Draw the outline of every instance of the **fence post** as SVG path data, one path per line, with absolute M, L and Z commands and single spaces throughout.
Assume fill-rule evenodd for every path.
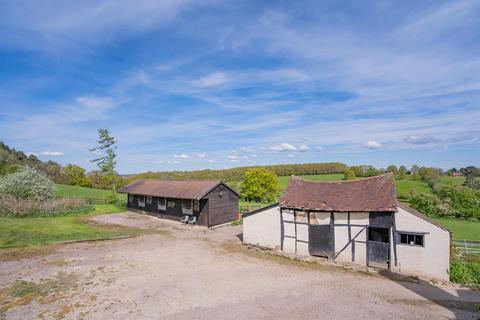
M 467 243 L 465 238 L 464 240 L 465 250 L 465 254 L 468 254 L 468 248 Z

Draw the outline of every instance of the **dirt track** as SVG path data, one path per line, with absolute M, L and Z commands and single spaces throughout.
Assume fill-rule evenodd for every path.
M 46 250 L 41 255 L 3 262 L 0 269 L 0 319 L 103 319 L 113 316 L 117 319 L 346 319 L 477 319 L 480 315 L 473 311 L 474 303 L 480 303 L 480 293 L 448 286 L 440 287 L 390 279 L 379 275 L 370 275 L 331 266 L 297 262 L 248 249 L 241 245 L 238 237 L 242 227 L 225 227 L 211 231 L 199 227 L 177 229 L 170 223 L 164 224 L 155 218 L 129 214 L 96 217 L 97 222 L 112 222 L 159 230 L 159 234 L 151 234 L 129 239 L 71 244 L 52 247 L 52 251 Z

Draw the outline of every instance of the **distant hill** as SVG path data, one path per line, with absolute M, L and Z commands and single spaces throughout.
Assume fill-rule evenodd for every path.
M 139 179 L 159 179 L 182 180 L 222 180 L 228 182 L 239 181 L 243 179 L 243 176 L 246 170 L 253 168 L 264 168 L 274 172 L 279 176 L 302 175 L 334 174 L 338 173 L 342 173 L 347 166 L 345 164 L 336 162 L 332 162 L 328 163 L 316 163 L 294 164 L 288 164 L 240 167 L 227 169 L 211 170 L 210 169 L 191 171 L 152 172 L 151 171 L 134 175 L 124 176 L 123 177 L 126 183 L 129 183 Z
M 28 165 L 35 168 L 40 171 L 46 174 L 48 177 L 57 182 L 61 182 L 61 172 L 62 168 L 61 165 L 53 161 L 48 161 L 46 162 L 42 161 L 32 154 L 27 155 L 23 151 L 19 151 L 15 149 L 10 147 L 4 143 L 0 141 L 0 175 L 5 175 L 14 172 L 20 168 L 21 166 Z

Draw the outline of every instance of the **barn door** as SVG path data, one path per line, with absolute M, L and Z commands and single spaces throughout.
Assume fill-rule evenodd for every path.
M 368 233 L 367 252 L 367 256 L 368 266 L 385 268 L 389 268 L 390 254 L 390 243 L 389 228 L 382 228 L 370 227 Z
M 310 255 L 316 256 L 333 257 L 333 247 L 332 234 L 330 225 L 309 225 L 308 229 L 309 231 L 309 251 Z

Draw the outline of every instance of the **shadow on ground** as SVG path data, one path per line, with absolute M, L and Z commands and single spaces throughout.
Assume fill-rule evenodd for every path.
M 480 292 L 464 288 L 449 288 L 449 291 L 445 290 L 440 287 L 435 286 L 426 281 L 415 279 L 392 273 L 386 270 L 381 270 L 378 274 L 393 281 L 399 285 L 426 299 L 425 304 L 433 303 L 441 306 L 451 311 L 454 315 L 455 319 L 471 319 L 480 320 L 480 313 L 476 309 L 480 303 Z M 403 301 L 388 301 L 394 303 L 414 304 L 417 305 L 422 302 L 416 300 L 407 300 Z

